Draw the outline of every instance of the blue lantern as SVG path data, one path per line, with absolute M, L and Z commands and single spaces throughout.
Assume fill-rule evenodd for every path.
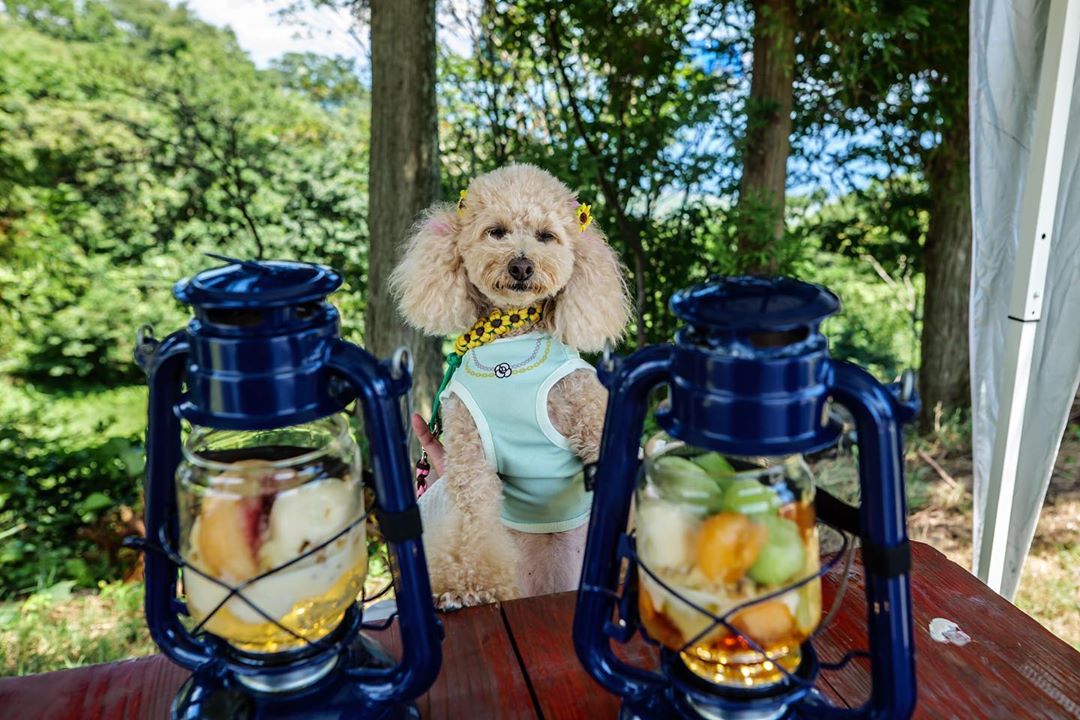
M 159 341 L 143 331 L 135 355 L 149 376 L 149 423 L 147 441 L 145 574 L 147 619 L 153 639 L 169 658 L 194 672 L 173 703 L 173 717 L 286 718 L 393 718 L 417 716 L 412 701 L 432 685 L 441 663 L 441 628 L 434 614 L 409 463 L 401 404 L 411 385 L 408 357 L 404 352 L 385 363 L 340 338 L 338 312 L 325 298 L 342 284 L 340 276 L 329 268 L 301 263 L 234 261 L 177 283 L 174 296 L 195 308 L 189 326 Z M 362 408 L 378 505 L 377 518 L 393 553 L 403 658 L 396 662 L 363 633 L 362 605 L 355 603 L 367 573 L 366 519 L 359 451 L 343 411 L 355 399 Z M 181 421 L 191 424 L 185 440 Z
M 599 461 L 590 473 L 595 495 L 574 625 L 575 650 L 588 672 L 607 689 L 623 698 L 623 718 L 694 718 L 756 720 L 829 717 L 908 718 L 913 712 L 916 694 L 901 426 L 918 410 L 911 377 L 888 389 L 855 365 L 830 359 L 819 323 L 839 309 L 839 300 L 824 288 L 790 279 L 738 277 L 714 280 L 675 294 L 670 306 L 684 324 L 671 345 L 649 347 L 621 360 L 606 361 L 602 378 L 610 393 Z M 858 709 L 834 708 L 813 687 L 819 668 L 811 641 L 822 619 L 820 577 L 834 562 L 821 568 L 816 518 L 860 539 L 865 571 L 873 696 Z M 812 474 L 801 456 L 835 444 L 841 429 L 830 409 L 834 401 L 850 410 L 857 433 L 861 506 L 854 508 L 813 487 Z M 661 647 L 659 672 L 627 664 L 614 654 L 611 641 L 625 642 L 638 630 Z M 652 392 L 662 385 L 669 391 L 655 418 L 665 432 L 646 443 L 643 463 L 638 450 Z M 637 499 L 633 533 L 626 531 L 632 498 Z

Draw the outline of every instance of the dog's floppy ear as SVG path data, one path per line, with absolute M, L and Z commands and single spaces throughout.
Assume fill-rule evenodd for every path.
M 613 344 L 623 337 L 630 314 L 629 300 L 623 269 L 613 249 L 609 246 L 600 230 L 593 224 L 574 238 L 574 267 L 572 276 L 556 301 L 554 324 L 556 336 L 567 345 L 586 352 L 599 352 L 609 342 Z
M 469 295 L 468 288 L 469 284 L 458 248 L 460 221 L 452 205 L 441 205 L 433 208 L 414 226 L 406 243 L 404 255 L 390 276 L 390 288 L 406 321 L 411 325 L 432 335 L 450 335 L 461 331 L 474 323 L 477 310 Z

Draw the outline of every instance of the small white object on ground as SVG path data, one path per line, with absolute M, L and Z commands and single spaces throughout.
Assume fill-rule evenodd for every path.
M 971 638 L 959 628 L 957 624 L 944 618 L 934 618 L 929 624 L 929 631 L 931 636 L 935 641 L 945 643 L 963 646 L 971 642 Z

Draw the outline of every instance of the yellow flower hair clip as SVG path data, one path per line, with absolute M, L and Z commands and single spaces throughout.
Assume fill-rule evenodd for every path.
M 458 216 L 463 216 L 466 207 L 465 202 L 467 195 L 467 189 L 464 189 L 459 192 L 459 198 L 457 202 L 457 212 Z
M 592 221 L 591 210 L 591 205 L 586 204 L 582 204 L 578 206 L 576 213 L 581 232 L 585 231 Z

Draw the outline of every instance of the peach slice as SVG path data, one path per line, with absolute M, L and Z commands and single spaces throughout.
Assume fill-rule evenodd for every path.
M 674 622 L 656 608 L 649 593 L 642 585 L 639 589 L 639 616 L 647 631 L 654 640 L 671 649 L 679 649 L 685 642 L 679 629 Z
M 253 459 L 230 462 L 230 469 L 221 473 L 214 481 L 223 489 L 211 489 L 202 498 L 199 517 L 192 531 L 192 546 L 201 558 L 206 570 L 221 579 L 244 580 L 258 575 L 258 551 L 264 540 L 265 519 L 272 497 L 257 494 L 267 480 L 257 469 L 270 470 L 267 461 Z
M 698 534 L 696 548 L 696 564 L 710 580 L 731 583 L 740 580 L 755 562 L 768 536 L 766 528 L 753 522 L 745 516 L 738 513 L 724 512 L 713 516 L 704 522 Z
M 258 536 L 261 516 L 261 504 L 258 498 L 241 498 L 207 494 L 202 500 L 201 511 L 193 533 L 192 544 L 202 559 L 205 571 L 220 579 L 245 580 L 257 574 L 256 552 L 252 544 Z

